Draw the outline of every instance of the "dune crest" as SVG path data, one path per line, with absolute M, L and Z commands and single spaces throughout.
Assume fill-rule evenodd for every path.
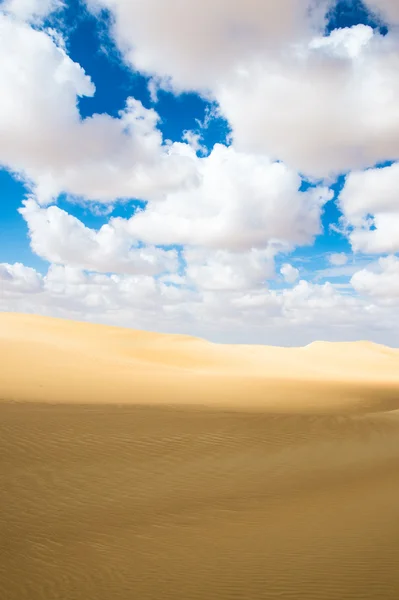
M 368 343 L 334 344 L 316 343 L 304 348 L 218 345 L 190 337 L 158 334 L 26 315 L 0 314 L 0 493 L 0 596 L 12 600 L 160 600 L 338 600 L 397 600 L 399 596 L 399 443 L 399 351 Z
M 363 412 L 399 409 L 399 351 L 368 342 L 336 343 L 316 342 L 304 348 L 282 348 L 259 346 L 215 344 L 189 336 L 163 334 L 29 315 L 2 313 L 0 317 L 0 354 L 3 368 L 0 383 L 0 396 L 3 400 L 48 402 L 157 404 L 222 406 L 228 408 L 302 412 L 347 411 Z

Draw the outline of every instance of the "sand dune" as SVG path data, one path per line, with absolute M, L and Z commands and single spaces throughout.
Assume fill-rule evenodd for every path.
M 352 344 L 315 344 L 299 349 L 221 346 L 182 336 L 170 336 L 21 315 L 1 314 L 0 319 L 0 584 L 0 598 L 7 600 L 330 600 L 398 600 L 399 594 L 399 351 L 364 342 Z
M 316 343 L 304 348 L 286 348 L 218 345 L 190 337 L 165 335 L 34 316 L 2 313 L 0 317 L 0 354 L 2 365 L 0 384 L 0 397 L 13 401 L 86 402 L 194 405 L 220 407 L 302 412 L 313 411 L 368 411 L 383 408 L 399 408 L 399 350 L 364 342 L 345 344 Z

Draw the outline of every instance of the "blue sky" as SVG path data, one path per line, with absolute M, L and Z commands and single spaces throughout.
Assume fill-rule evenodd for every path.
M 0 262 L 3 266 L 2 310 L 21 310 L 139 327 L 188 332 L 222 341 L 230 339 L 277 343 L 293 334 L 293 344 L 309 342 L 316 337 L 354 339 L 360 336 L 394 344 L 391 323 L 397 304 L 399 202 L 386 191 L 394 188 L 399 141 L 394 120 L 389 141 L 382 118 L 372 125 L 376 110 L 395 119 L 397 12 L 393 2 L 374 0 L 373 7 L 356 0 L 333 3 L 315 30 L 306 22 L 308 10 L 293 28 L 286 9 L 302 11 L 300 0 L 284 0 L 279 8 L 267 2 L 245 12 L 245 3 L 237 0 L 230 12 L 224 0 L 219 0 L 209 12 L 201 39 L 202 15 L 194 24 L 183 11 L 180 24 L 173 21 L 175 2 L 171 5 L 170 23 L 158 24 L 158 0 L 152 0 L 142 15 L 135 0 L 129 8 L 103 0 L 97 2 L 32 0 L 29 11 L 21 0 L 4 0 L 0 5 L 2 25 L 9 36 L 0 48 L 8 63 L 1 73 L 6 91 L 0 123 Z M 384 71 L 385 95 L 368 97 L 368 82 Z M 230 40 L 230 21 L 242 37 Z M 23 98 L 21 114 L 12 106 L 15 98 Z M 200 15 L 200 4 L 192 0 L 193 16 Z M 193 26 L 194 42 L 183 32 Z M 126 109 L 130 96 L 140 103 Z M 31 208 L 18 212 L 27 198 Z M 96 88 L 91 92 L 84 71 Z M 303 85 L 303 68 L 310 86 Z M 99 290 L 98 278 L 107 277 Z M 234 48 L 243 43 L 239 55 Z
M 148 88 L 149 78 L 133 71 L 125 65 L 108 32 L 109 20 L 105 14 L 99 19 L 89 13 L 84 4 L 78 0 L 71 0 L 60 14 L 50 16 L 43 26 L 52 26 L 58 22 L 61 30 L 66 32 L 68 53 L 71 58 L 82 66 L 92 79 L 96 87 L 96 94 L 91 98 L 79 98 L 79 111 L 82 118 L 98 113 L 106 113 L 115 117 L 124 106 L 128 96 L 133 96 L 140 100 L 148 107 L 156 105 L 157 112 L 161 115 L 160 128 L 165 138 L 173 140 L 181 140 L 184 131 L 198 128 L 197 120 L 203 121 L 207 110 L 212 110 L 212 104 L 204 100 L 199 94 L 185 93 L 179 96 L 161 91 L 157 103 L 152 102 Z M 0 222 L 1 239 L 5 238 L 6 242 L 1 244 L 1 262 L 20 261 L 40 269 L 45 272 L 47 265 L 28 249 L 26 226 L 17 211 L 27 191 L 19 177 L 15 177 L 8 169 L 2 168 L 0 172 L 0 193 L 8 200 L 1 205 Z M 98 228 L 107 221 L 107 217 L 102 217 L 92 211 L 88 205 L 83 207 L 75 203 L 67 202 L 61 197 L 58 201 L 58 205 L 65 208 L 89 227 Z M 210 149 L 216 142 L 225 142 L 228 126 L 225 120 L 221 118 L 212 120 L 209 127 L 203 130 L 204 144 Z M 132 201 L 117 205 L 112 213 L 113 216 L 130 216 L 136 202 L 132 197 Z

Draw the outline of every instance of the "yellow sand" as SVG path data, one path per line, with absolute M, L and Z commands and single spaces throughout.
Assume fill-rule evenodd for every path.
M 263 600 L 398 600 L 399 592 L 399 351 L 366 342 L 346 344 L 315 343 L 305 348 L 286 349 L 251 346 L 221 346 L 188 337 L 163 335 L 3 312 L 0 316 L 0 489 L 0 600 Z
M 4 400 L 79 403 L 116 403 L 194 405 L 275 411 L 314 412 L 360 411 L 399 408 L 399 351 L 367 342 L 335 344 L 329 343 L 316 343 L 304 348 L 279 348 L 273 347 L 220 345 L 185 336 L 159 334 L 28 315 L 0 313 L 0 353 L 2 369 L 0 380 L 0 395 Z

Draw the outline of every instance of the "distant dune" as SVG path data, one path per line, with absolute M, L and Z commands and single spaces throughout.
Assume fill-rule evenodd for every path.
M 303 348 L 218 345 L 190 337 L 166 335 L 24 315 L 2 313 L 0 321 L 0 599 L 9 600 L 399 600 L 399 351 L 367 342 L 333 344 L 318 342 Z
M 0 313 L 0 354 L 3 370 L 0 382 L 0 397 L 6 400 L 81 403 L 115 403 L 191 405 L 296 412 L 366 411 L 399 408 L 399 351 L 367 342 L 349 343 L 316 343 L 303 348 L 284 348 L 238 345 L 220 345 L 187 336 L 161 334 L 27 315 Z

